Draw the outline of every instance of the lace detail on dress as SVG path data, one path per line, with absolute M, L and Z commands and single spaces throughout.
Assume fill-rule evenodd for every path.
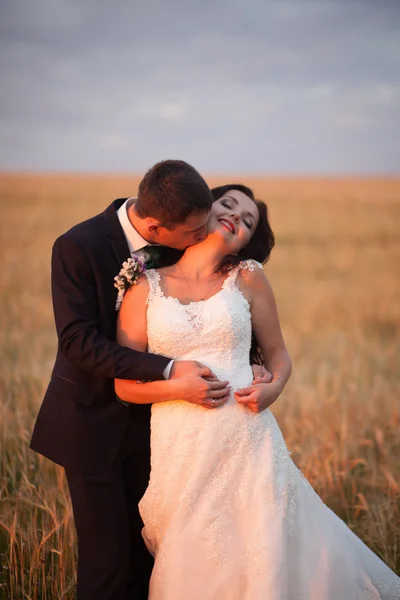
M 369 581 L 366 588 L 364 585 L 362 590 L 363 594 L 362 598 L 366 600 L 380 600 L 388 598 L 391 599 L 396 600 L 400 598 L 400 582 Z
M 161 295 L 162 293 L 160 285 L 160 274 L 154 269 L 150 269 L 144 272 L 144 274 L 146 276 L 149 286 L 149 293 L 147 299 L 147 305 L 157 297 Z
M 253 271 L 257 269 L 258 268 L 262 270 L 263 270 L 263 265 L 259 262 L 255 260 L 251 259 L 246 259 L 248 260 L 242 261 L 239 265 L 239 269 L 247 269 L 251 271 Z
M 188 304 L 181 304 L 177 298 L 171 297 L 166 297 L 167 300 L 178 305 L 182 306 L 187 316 L 188 322 L 193 329 L 201 333 L 204 328 L 204 319 L 202 313 L 202 308 L 203 307 L 199 306 L 200 302 L 191 302 Z M 200 301 L 205 303 L 207 301 Z

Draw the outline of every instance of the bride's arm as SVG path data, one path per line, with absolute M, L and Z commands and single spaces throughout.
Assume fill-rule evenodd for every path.
M 149 289 L 147 280 L 142 278 L 126 293 L 120 309 L 117 325 L 117 341 L 121 346 L 128 347 L 141 352 L 147 352 L 147 298 Z M 115 379 L 115 390 L 118 397 L 122 400 L 137 404 L 146 404 L 172 400 L 182 397 L 182 379 L 172 379 L 143 383 L 130 380 Z
M 252 271 L 248 270 L 242 270 L 238 279 L 238 285 L 250 304 L 253 331 L 260 346 L 264 359 L 266 369 L 273 375 L 271 383 L 258 384 L 237 392 L 237 400 L 251 405 L 251 409 L 263 410 L 272 404 L 278 397 L 289 379 L 291 372 L 291 360 L 285 345 L 281 330 L 275 299 L 270 283 L 262 270 L 258 268 Z

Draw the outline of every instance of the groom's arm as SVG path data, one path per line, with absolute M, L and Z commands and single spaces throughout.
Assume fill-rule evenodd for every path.
M 170 362 L 169 358 L 149 353 L 141 352 L 120 345 L 116 342 L 110 340 L 99 330 L 98 298 L 94 273 L 87 256 L 77 240 L 71 236 L 63 235 L 54 244 L 52 256 L 52 298 L 60 351 L 70 362 L 80 368 L 102 377 L 141 380 L 160 380 L 164 378 L 163 373 Z

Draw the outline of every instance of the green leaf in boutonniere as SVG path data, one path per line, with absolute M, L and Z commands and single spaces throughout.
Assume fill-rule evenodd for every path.
M 158 263 L 161 256 L 162 251 L 161 250 L 161 246 L 150 245 L 145 247 L 142 251 L 146 264 L 146 268 L 149 269 L 156 267 Z

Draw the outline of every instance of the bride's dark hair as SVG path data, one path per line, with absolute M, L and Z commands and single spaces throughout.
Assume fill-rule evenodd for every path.
M 235 255 L 227 255 L 220 263 L 218 270 L 222 272 L 227 272 L 244 260 L 251 259 L 255 260 L 263 264 L 267 262 L 275 242 L 274 235 L 268 220 L 268 210 L 266 204 L 260 200 L 256 200 L 253 191 L 249 188 L 241 184 L 227 184 L 227 185 L 216 187 L 211 190 L 214 201 L 218 200 L 225 195 L 231 190 L 236 190 L 244 194 L 254 201 L 258 208 L 259 212 L 259 220 L 256 228 L 248 244 Z M 258 343 L 253 332 L 250 354 L 250 360 L 252 364 L 257 364 L 264 365 L 264 358 Z

